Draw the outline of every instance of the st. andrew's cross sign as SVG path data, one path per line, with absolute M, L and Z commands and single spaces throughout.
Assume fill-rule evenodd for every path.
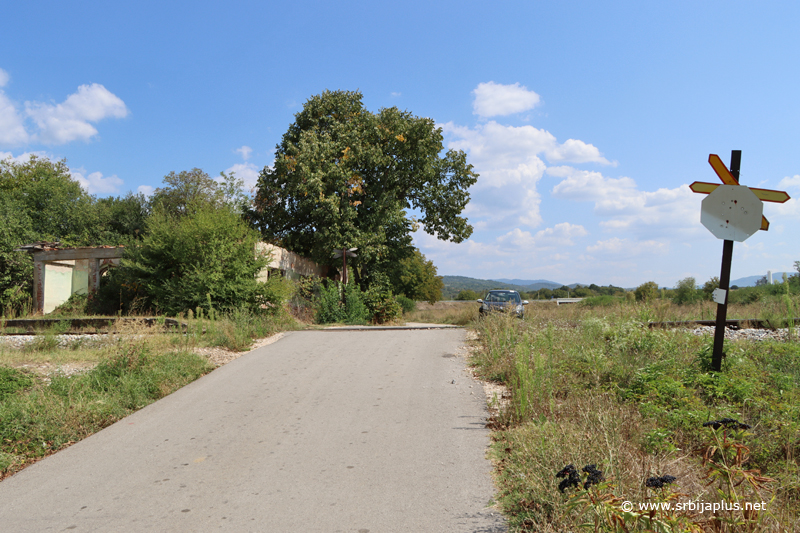
M 784 203 L 791 198 L 783 191 L 749 188 L 739 184 L 739 173 L 741 158 L 741 150 L 732 150 L 730 171 L 716 154 L 710 154 L 708 161 L 724 185 L 696 181 L 689 186 L 693 192 L 710 195 L 702 201 L 701 222 L 716 236 L 724 241 L 719 289 L 715 291 L 714 300 L 718 303 L 712 364 L 712 370 L 720 371 L 723 354 L 724 333 L 726 325 L 728 292 L 734 240 L 742 242 L 758 230 L 768 230 L 769 223 L 762 213 L 763 207 L 761 201 Z

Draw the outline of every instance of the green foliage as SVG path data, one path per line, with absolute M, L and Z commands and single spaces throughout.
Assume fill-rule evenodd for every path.
M 468 290 L 463 290 L 459 292 L 455 299 L 461 301 L 467 301 L 480 299 L 480 296 L 475 291 L 467 289 Z
M 0 161 L 0 195 L 10 198 L 20 206 L 30 219 L 32 229 L 38 240 L 59 240 L 68 245 L 86 245 L 95 243 L 97 226 L 93 200 L 71 176 L 64 160 L 53 162 L 45 158 L 31 156 L 27 162 L 18 163 L 10 159 Z
M 657 298 L 659 293 L 658 289 L 658 285 L 653 281 L 649 281 L 642 284 L 635 289 L 634 294 L 637 301 L 646 302 L 652 301 Z
M 711 300 L 714 290 L 719 289 L 720 281 L 718 277 L 714 276 L 704 283 L 702 290 L 706 299 Z
M 35 384 L 29 390 L 6 396 L 0 403 L 0 464 L 6 471 L 28 461 L 50 454 L 107 426 L 136 410 L 165 396 L 209 371 L 211 367 L 203 357 L 184 350 L 155 355 L 144 343 L 121 343 L 97 367 L 86 373 L 67 376 L 60 374 L 53 375 L 49 385 Z
M 370 319 L 370 311 L 365 303 L 365 296 L 356 284 L 352 283 L 345 286 L 344 293 L 344 303 L 342 299 L 342 285 L 336 281 L 320 284 L 316 304 L 317 309 L 316 318 L 317 323 L 324 324 L 331 323 L 364 324 Z
M 673 292 L 673 302 L 680 304 L 690 304 L 696 302 L 699 298 L 696 287 L 696 280 L 692 277 L 687 277 L 678 282 L 674 291 Z
M 376 114 L 364 109 L 360 92 L 327 91 L 309 99 L 276 148 L 275 163 L 260 172 L 254 209 L 247 214 L 266 239 L 325 265 L 336 266 L 330 254 L 333 249 L 358 247 L 358 257 L 353 260 L 356 280 L 362 288 L 373 285 L 375 273 L 388 273 L 395 263 L 412 255 L 411 233 L 419 226 L 441 239 L 461 242 L 471 234 L 472 228 L 460 214 L 469 200 L 468 189 L 477 179 L 463 152 L 450 150 L 440 157 L 443 148 L 442 133 L 432 119 L 417 117 L 393 107 L 382 109 Z M 418 209 L 423 217 L 417 221 L 407 216 L 406 209 Z
M 400 317 L 402 312 L 401 306 L 389 288 L 385 285 L 375 284 L 364 293 L 364 301 L 370 313 L 372 322 L 379 324 L 390 322 Z
M 75 317 L 82 316 L 86 314 L 89 302 L 88 294 L 84 293 L 74 293 L 69 297 L 67 301 L 60 305 L 48 315 L 49 317 L 66 316 L 71 316 Z
M 33 263 L 27 253 L 13 251 L 16 247 L 34 240 L 35 234 L 33 230 L 32 221 L 21 202 L 15 200 L 4 192 L 0 196 L 0 313 L 11 314 L 19 311 L 31 301 L 33 274 Z
M 395 293 L 401 294 L 412 300 L 419 301 L 426 301 L 432 304 L 442 299 L 443 282 L 441 277 L 437 275 L 437 270 L 432 261 L 427 260 L 419 250 L 415 248 L 412 255 L 399 261 L 390 272 L 390 278 Z
M 146 219 L 150 212 L 150 203 L 142 193 L 134 194 L 129 192 L 126 196 L 101 198 L 96 201 L 95 207 L 97 211 L 98 237 L 98 243 L 109 245 L 132 245 L 143 236 L 146 230 Z
M 320 286 L 317 304 L 316 322 L 322 324 L 344 322 L 346 317 L 345 311 L 341 301 L 340 289 L 338 284 L 334 283 L 329 283 Z
M 159 210 L 176 218 L 191 214 L 199 209 L 213 208 L 220 209 L 227 207 L 235 211 L 241 211 L 247 199 L 246 195 L 243 191 L 243 182 L 235 177 L 233 173 L 228 175 L 221 173 L 222 182 L 210 178 L 205 172 L 198 168 L 194 168 L 190 171 L 171 172 L 162 179 L 166 186 L 155 189 L 151 201 L 154 210 Z
M 17 369 L 6 367 L 0 367 L 0 403 L 7 397 L 19 391 L 32 387 L 34 383 L 33 379 L 27 374 Z
M 148 219 L 148 232 L 139 246 L 127 249 L 119 267 L 111 271 L 104 281 L 98 299 L 99 303 L 115 313 L 118 301 L 122 312 L 156 310 L 173 315 L 197 307 L 227 311 L 242 307 L 255 312 L 270 304 L 281 304 L 268 300 L 270 287 L 256 280 L 256 275 L 267 263 L 267 258 L 255 256 L 255 246 L 260 236 L 227 206 L 218 207 L 208 203 L 202 203 L 195 207 L 192 203 L 186 215 L 176 216 L 157 207 Z
M 401 294 L 396 297 L 397 302 L 400 304 L 403 314 L 413 312 L 416 308 L 416 303 L 413 299 L 408 298 Z

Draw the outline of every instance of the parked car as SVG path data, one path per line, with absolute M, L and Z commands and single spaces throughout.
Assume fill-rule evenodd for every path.
M 479 311 L 480 315 L 484 316 L 490 312 L 495 311 L 513 312 L 518 318 L 524 318 L 524 306 L 530 303 L 526 300 L 522 300 L 518 292 L 513 290 L 492 290 L 487 293 L 484 299 L 478 299 L 477 302 L 481 304 Z

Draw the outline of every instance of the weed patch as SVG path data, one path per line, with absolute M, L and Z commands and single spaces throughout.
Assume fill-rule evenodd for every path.
M 501 505 L 518 531 L 574 531 L 583 525 L 594 531 L 794 531 L 799 527 L 798 454 L 800 450 L 800 346 L 794 342 L 726 341 L 723 371 L 714 373 L 709 369 L 710 341 L 685 330 L 652 330 L 646 324 L 657 314 L 668 316 L 674 312 L 657 301 L 648 306 L 641 304 L 619 306 L 534 307 L 524 322 L 494 315 L 476 323 L 481 346 L 471 361 L 484 379 L 503 382 L 512 394 L 507 406 L 495 417 L 492 456 L 496 463 Z M 711 501 L 742 501 L 763 496 L 771 504 L 768 514 L 717 513 L 716 518 L 706 513 L 695 520 L 687 513 L 626 515 L 620 509 L 621 502 L 676 501 L 689 498 Z M 568 495 L 560 494 L 555 474 L 568 465 L 594 465 L 605 474 L 604 481 Z M 751 428 L 736 434 L 711 431 L 704 422 L 739 419 Z M 668 474 L 677 480 L 657 489 L 646 484 L 647 479 L 659 479 Z
M 157 353 L 144 341 L 120 344 L 110 349 L 106 357 L 91 371 L 70 376 L 56 373 L 52 375 L 49 383 L 20 378 L 19 373 L 5 372 L 15 378 L 2 381 L 16 387 L 16 393 L 3 395 L 0 403 L 0 476 L 9 474 L 25 465 L 86 437 L 135 411 L 167 395 L 201 376 L 212 368 L 205 359 L 187 351 L 176 351 Z

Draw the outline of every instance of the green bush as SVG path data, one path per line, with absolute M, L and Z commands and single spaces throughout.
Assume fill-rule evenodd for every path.
M 481 297 L 474 291 L 469 289 L 465 289 L 460 291 L 455 298 L 456 300 L 463 301 L 476 300 Z
M 346 317 L 344 308 L 341 303 L 340 289 L 338 283 L 331 282 L 329 283 L 320 285 L 319 290 L 319 294 L 316 301 L 317 310 L 315 319 L 318 324 L 337 323 L 344 322 Z
M 416 309 L 416 302 L 413 300 L 402 295 L 398 295 L 396 298 L 401 307 L 403 315 L 404 314 L 412 312 Z
M 659 293 L 658 289 L 658 285 L 653 281 L 649 281 L 640 285 L 635 289 L 634 294 L 637 301 L 647 302 L 653 300 L 657 298 Z
M 395 320 L 401 315 L 402 309 L 400 305 L 390 289 L 380 286 L 373 286 L 365 294 L 365 302 L 370 312 L 372 321 L 378 324 L 381 324 Z
M 140 246 L 127 249 L 119 267 L 113 270 L 105 278 L 98 296 L 96 310 L 108 313 L 158 311 L 173 315 L 199 307 L 209 310 L 212 305 L 218 310 L 223 311 L 245 308 L 255 312 L 282 303 L 274 300 L 280 296 L 275 287 L 257 281 L 256 276 L 269 260 L 255 255 L 255 247 L 260 235 L 250 227 L 229 207 L 203 203 L 180 217 L 162 210 L 155 210 L 148 220 L 148 234 L 144 237 Z
M 673 293 L 673 302 L 683 305 L 684 304 L 691 304 L 701 299 L 701 298 L 696 287 L 696 280 L 692 277 L 688 277 L 679 281 Z
M 341 299 L 342 287 L 337 281 L 319 285 L 319 293 L 316 299 L 316 321 L 321 324 L 332 323 L 364 324 L 370 319 L 370 312 L 364 300 L 364 295 L 360 290 L 357 284 L 348 284 L 344 291 L 344 303 Z
M 356 283 L 346 285 L 344 310 L 345 314 L 345 322 L 349 324 L 364 324 L 370 319 L 369 310 L 364 301 L 363 294 Z

